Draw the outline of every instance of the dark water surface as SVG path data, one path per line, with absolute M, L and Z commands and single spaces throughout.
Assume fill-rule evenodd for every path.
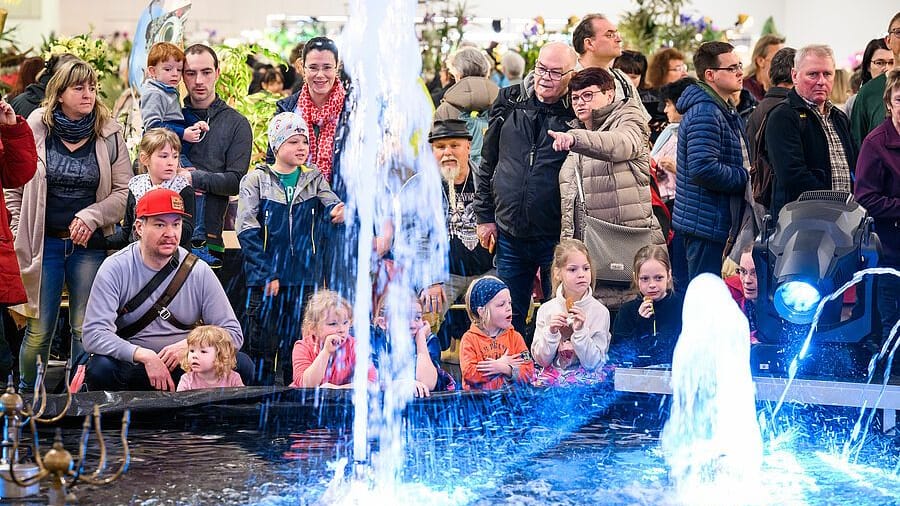
M 446 499 L 445 504 L 563 504 L 674 504 L 658 440 L 666 409 L 664 396 L 623 395 L 601 387 L 590 390 L 507 392 L 484 396 L 457 395 L 414 404 L 409 411 L 407 462 L 402 472 L 405 481 L 418 483 Z M 195 505 L 246 504 L 285 505 L 317 504 L 334 474 L 328 465 L 351 454 L 350 405 L 346 398 L 313 405 L 305 398 L 267 404 L 210 406 L 173 412 L 135 413 L 129 439 L 133 454 L 129 472 L 116 483 L 103 487 L 80 485 L 74 489 L 80 504 Z M 801 407 L 784 410 L 779 422 L 777 443 L 769 444 L 763 474 L 766 504 L 900 504 L 900 479 L 897 475 L 900 438 L 871 434 L 855 465 L 847 466 L 829 455 L 839 453 L 857 415 L 856 410 Z M 110 456 L 117 459 L 122 448 L 115 440 L 120 419 L 111 415 L 103 420 Z M 64 431 L 66 447 L 74 453 L 79 431 L 74 423 Z M 387 498 L 375 498 L 366 504 L 387 504 Z M 426 503 L 409 496 L 407 505 Z M 33 500 L 16 504 L 43 504 Z M 43 439 L 49 449 L 49 432 Z

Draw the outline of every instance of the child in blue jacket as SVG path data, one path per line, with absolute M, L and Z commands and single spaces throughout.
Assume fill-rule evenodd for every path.
M 248 295 L 244 326 L 246 352 L 257 364 L 256 384 L 271 385 L 283 378 L 285 384 L 289 384 L 291 347 L 300 336 L 301 307 L 323 276 L 319 266 L 322 253 L 317 242 L 320 228 L 343 222 L 344 205 L 315 166 L 307 163 L 309 153 L 308 128 L 301 116 L 291 112 L 283 112 L 269 122 L 268 138 L 276 159 L 272 166 L 261 164 L 241 179 L 236 228 L 243 255 Z M 279 370 L 285 372 L 282 378 L 276 378 Z

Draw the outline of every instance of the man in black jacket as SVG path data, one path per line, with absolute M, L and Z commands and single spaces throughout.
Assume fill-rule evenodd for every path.
M 566 131 L 570 128 L 566 123 L 574 118 L 567 96 L 568 84 L 576 63 L 576 55 L 565 43 L 555 42 L 542 46 L 534 71 L 527 76 L 522 84 L 502 89 L 492 107 L 482 149 L 483 162 L 476 172 L 475 208 L 478 239 L 491 252 L 496 246 L 496 263 L 498 275 L 510 288 L 513 310 L 513 326 L 524 335 L 526 316 L 535 274 L 540 268 L 544 300 L 550 296 L 550 268 L 554 248 L 559 240 L 561 221 L 559 172 L 568 152 L 554 152 L 548 130 Z
M 813 190 L 832 190 L 852 192 L 851 178 L 855 168 L 857 153 L 851 138 L 849 118 L 828 100 L 833 85 L 835 64 L 832 50 L 827 46 L 812 44 L 797 51 L 792 77 L 794 84 L 785 101 L 775 106 L 769 114 L 765 133 L 767 150 L 775 175 L 770 212 L 775 218 L 784 205 L 797 199 L 803 192 Z

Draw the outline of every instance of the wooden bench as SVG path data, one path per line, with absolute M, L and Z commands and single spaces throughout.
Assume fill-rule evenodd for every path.
M 785 397 L 785 402 L 823 405 L 871 408 L 875 406 L 883 412 L 883 432 L 897 432 L 898 412 L 900 408 L 900 385 L 887 385 L 821 380 L 794 379 Z M 625 392 L 671 394 L 670 379 L 672 374 L 666 369 L 640 368 L 617 368 L 614 377 L 615 390 Z M 789 379 L 785 378 L 754 376 L 757 400 L 778 401 L 787 385 Z

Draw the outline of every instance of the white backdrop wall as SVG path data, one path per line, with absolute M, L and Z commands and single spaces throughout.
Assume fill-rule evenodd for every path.
M 866 0 L 850 3 L 845 0 L 757 0 L 751 1 L 695 0 L 686 8 L 690 12 L 700 13 L 713 19 L 716 25 L 723 27 L 733 24 L 739 13 L 750 14 L 754 22 L 748 29 L 755 40 L 765 19 L 771 15 L 781 33 L 787 36 L 789 45 L 797 47 L 810 43 L 828 43 L 834 48 L 839 65 L 846 64 L 848 55 L 863 49 L 869 39 L 883 35 L 890 17 L 899 10 L 896 0 Z M 147 4 L 147 0 L 29 0 L 42 4 L 42 18 L 35 20 L 9 19 L 8 25 L 20 25 L 18 39 L 22 48 L 40 44 L 41 36 L 53 31 L 69 35 L 84 32 L 92 25 L 97 33 L 110 33 L 117 30 L 132 33 L 139 13 Z M 233 36 L 244 30 L 265 28 L 267 14 L 322 16 L 342 16 L 347 14 L 347 0 L 193 0 L 188 29 L 199 30 L 215 29 L 218 35 Z M 542 14 L 547 20 L 564 20 L 570 16 L 599 11 L 614 19 L 635 6 L 631 0 L 608 0 L 601 3 L 594 0 L 569 0 L 565 2 L 548 2 L 544 0 L 468 0 L 470 13 L 481 18 L 500 19 L 508 29 L 518 31 L 526 19 Z M 488 29 L 471 27 L 470 36 L 480 38 L 496 37 Z

